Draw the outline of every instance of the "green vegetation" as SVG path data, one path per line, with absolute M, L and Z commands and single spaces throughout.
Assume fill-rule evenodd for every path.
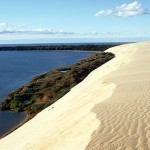
M 1 111 L 2 110 L 7 110 L 20 111 L 24 111 L 28 114 L 29 118 L 33 117 L 34 116 L 39 112 L 48 106 L 52 104 L 67 93 L 73 87 L 83 80 L 89 73 L 98 67 L 102 65 L 114 57 L 114 54 L 110 53 L 103 52 L 95 54 L 94 54 L 86 59 L 82 60 L 79 62 L 71 66 L 65 67 L 58 69 L 52 71 L 36 77 L 28 84 L 24 86 L 13 92 L 6 97 L 2 103 Z
M 68 50 L 83 51 L 103 51 L 111 47 L 119 45 L 120 44 L 104 44 L 98 45 L 90 44 L 86 44 L 84 45 L 59 45 L 43 46 L 14 46 L 0 47 L 0 51 L 24 51 L 31 50 L 29 51 L 34 50 L 34 51 L 41 50 Z

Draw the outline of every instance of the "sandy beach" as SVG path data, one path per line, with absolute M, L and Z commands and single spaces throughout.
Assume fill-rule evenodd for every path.
M 9 135 L 0 140 L 0 150 L 85 150 L 140 150 L 150 150 L 150 81 L 150 71 L 149 67 L 150 61 L 150 42 L 127 44 L 108 49 L 107 51 L 114 53 L 116 57 L 102 66 L 90 73 L 86 79 L 76 86 L 67 94 L 58 101 L 38 114 L 37 116 Z

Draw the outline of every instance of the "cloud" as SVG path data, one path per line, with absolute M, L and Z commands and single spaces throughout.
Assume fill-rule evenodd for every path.
M 12 33 L 24 31 L 26 30 L 26 25 L 22 24 L 23 25 L 13 25 L 5 23 L 0 23 L 0 31 L 1 35 L 3 32 L 4 34 L 7 33 Z
M 13 25 L 5 23 L 0 23 L 0 35 L 21 34 L 29 34 L 34 35 L 38 34 L 45 35 L 96 35 L 99 33 L 95 32 L 69 32 L 61 30 L 57 31 L 52 29 L 41 28 L 35 29 L 31 29 L 29 30 L 26 25 Z
M 129 17 L 133 16 L 142 15 L 149 14 L 148 10 L 143 8 L 141 4 L 137 1 L 134 1 L 134 2 L 127 4 L 123 4 L 120 6 L 118 6 L 114 9 L 112 9 L 102 10 L 96 13 L 95 16 L 108 16 L 112 15 L 120 17 Z
M 95 16 L 103 16 L 112 15 L 113 13 L 111 9 L 106 9 L 108 10 L 102 10 L 96 13 Z

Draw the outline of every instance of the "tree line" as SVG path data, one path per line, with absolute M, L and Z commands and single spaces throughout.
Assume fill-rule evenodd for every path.
M 59 45 L 43 46 L 10 46 L 0 47 L 0 51 L 30 51 L 41 50 L 39 51 L 46 50 L 51 50 L 49 51 L 56 50 L 67 50 L 82 51 L 104 51 L 109 48 L 115 46 L 120 45 L 118 44 L 106 44 L 96 45 L 90 44 L 86 44 L 84 45 Z

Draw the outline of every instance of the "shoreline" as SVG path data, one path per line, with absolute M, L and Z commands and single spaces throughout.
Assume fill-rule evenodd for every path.
M 51 106 L 45 109 L 23 126 L 11 134 L 1 140 L 0 141 L 0 149 L 4 150 L 10 147 L 13 150 L 19 145 L 19 150 L 29 150 L 33 149 L 40 150 L 42 149 L 47 150 L 51 149 L 56 150 L 64 150 L 68 149 L 75 150 L 78 144 L 78 150 L 83 150 L 102 149 L 106 150 L 111 149 L 150 149 L 150 138 L 149 140 L 150 130 L 149 118 L 150 112 L 150 105 L 149 101 L 150 97 L 149 93 L 150 85 L 150 78 L 149 80 L 150 73 L 149 69 L 150 55 L 150 42 L 140 42 L 142 43 L 127 44 L 108 49 L 107 52 L 113 53 L 116 57 L 90 73 L 82 82 L 77 85 L 68 93 Z
M 30 117 L 28 113 L 25 111 L 23 112 L 26 114 L 26 118 L 16 126 L 6 133 L 0 137 L 0 140 L 13 132 L 17 129 L 19 128 L 33 118 L 35 117 Z M 80 51 L 76 50 L 25 50 L 23 51 L 18 50 L 14 51 L 14 52 L 18 51 L 22 52 L 29 51 L 33 52 L 31 51 L 39 52 L 37 51 L 42 52 L 40 51 L 45 52 L 89 52 L 100 53 L 100 51 L 82 51 L 78 50 Z M 49 71 L 42 73 L 32 78 L 35 78 L 41 75 L 48 73 Z M 12 50 L 8 50 L 7 52 L 13 52 Z M 92 55 L 94 54 L 92 54 L 86 58 L 84 59 L 86 59 Z M 0 52 L 5 52 L 5 50 L 3 51 L 1 50 Z M 11 93 L 15 91 L 17 90 L 12 91 Z M 58 67 L 56 70 L 59 69 Z M 30 82 L 29 80 L 28 84 Z M 22 87 L 21 85 L 20 89 Z M 68 66 L 63 66 L 66 67 Z M 6 111 L 8 110 L 3 110 Z M 9 110 L 12 111 L 14 110 Z M 76 63 L 78 63 L 77 61 Z M 1 109 L 0 111 L 2 111 Z
M 24 111 L 26 115 L 26 119 L 21 122 L 15 127 L 10 130 L 10 131 L 3 135 L 0 139 L 4 138 L 5 137 L 14 131 L 19 128 L 30 120 L 36 116 L 34 115 L 35 116 L 30 116 L 27 111 Z M 94 54 L 91 55 L 86 58 L 80 61 L 86 60 L 87 61 L 90 57 L 96 55 Z M 98 53 L 104 53 L 102 52 L 98 52 L 100 51 L 96 52 L 93 52 L 97 54 Z M 62 67 L 64 68 L 59 68 L 60 71 L 62 69 L 67 67 Z M 40 77 L 38 76 L 37 76 L 32 79 L 32 80 L 38 77 Z M 46 74 L 50 73 L 49 72 L 45 72 L 47 73 L 43 73 Z M 74 64 L 72 65 L 70 66 L 72 66 L 76 65 Z M 79 62 L 76 62 L 77 65 Z M 40 75 L 40 76 L 44 75 L 42 73 L 42 75 Z M 51 72 L 54 71 L 53 69 Z M 75 50 L 74 52 L 76 52 Z M 87 52 L 89 52 L 88 50 Z M 56 70 L 58 70 L 57 68 Z
M 82 50 L 1 50 L 0 52 L 27 52 L 25 51 L 30 52 L 28 51 L 34 52 L 32 51 L 39 52 L 91 52 L 96 53 L 103 52 L 105 51 L 88 51 L 84 50 L 86 51 Z
M 16 52 L 16 51 L 20 52 L 27 52 L 25 51 L 30 52 L 28 51 L 34 52 L 32 51 L 39 52 L 83 52 L 87 53 L 85 52 L 89 53 L 87 52 L 91 52 L 94 53 L 85 58 L 83 59 L 86 59 L 95 53 L 101 53 L 101 51 L 84 51 L 78 50 L 80 51 L 76 50 L 22 50 L 24 51 L 16 50 L 17 51 L 8 50 L 7 52 Z M 0 137 L 0 140 L 10 134 L 14 131 L 19 128 L 26 123 L 31 119 L 34 117 L 30 117 L 28 113 L 24 111 L 24 112 L 26 115 L 26 119 L 25 119 L 16 126 L 6 133 Z M 48 72 L 41 73 L 38 75 L 32 78 L 32 79 L 44 74 L 48 73 L 50 71 L 46 71 Z M 18 89 L 14 90 L 8 94 L 8 95 L 13 92 L 17 90 Z M 6 51 L 1 50 L 0 52 L 6 52 Z M 61 68 L 58 68 L 55 70 L 59 69 Z M 28 84 L 30 82 L 29 80 Z M 20 89 L 22 87 L 21 85 Z M 66 67 L 68 66 L 63 66 Z M 3 110 L 6 111 L 8 110 Z M 9 110 L 12 111 L 14 110 Z M 77 61 L 76 63 L 78 63 Z M 73 63 L 72 65 L 74 65 Z M 1 109 L 0 111 L 2 111 Z
M 61 104 L 64 102 L 60 100 L 62 100 L 66 98 L 67 97 L 68 97 L 67 100 L 69 100 L 70 95 L 72 92 L 73 90 L 73 93 L 78 92 L 76 91 L 80 92 L 83 90 L 82 85 L 85 86 L 88 88 L 87 86 L 88 78 L 91 78 L 92 77 L 90 73 L 85 80 L 84 80 L 80 83 L 71 89 L 72 90 L 68 93 L 58 101 L 47 108 L 45 109 L 41 112 L 35 116 L 35 117 L 28 122 L 26 123 L 30 126 L 31 122 L 32 124 L 33 119 L 36 120 L 39 120 L 41 113 L 50 112 L 48 113 L 52 113 L 49 111 L 52 111 L 53 107 L 55 110 L 60 105 L 61 109 L 64 104 Z M 90 140 L 90 135 L 91 135 L 93 131 L 93 127 L 95 127 L 95 129 L 98 127 L 99 123 L 96 119 L 95 113 L 94 115 L 92 112 L 90 117 L 93 121 L 92 123 L 91 120 L 87 119 L 90 121 L 89 124 L 88 128 L 84 129 L 83 131 L 84 133 L 86 129 L 86 133 L 88 133 L 88 137 L 86 134 L 85 140 L 86 138 L 89 142 Z M 101 88 L 102 92 L 104 90 L 110 91 L 108 92 L 102 96 L 102 101 L 111 96 L 111 94 L 112 94 L 115 87 L 115 85 L 111 84 L 107 85 L 109 84 L 104 85 L 101 81 L 100 85 L 101 83 Z M 4 139 L 13 134 L 17 131 L 24 127 L 23 125 L 22 127 L 17 129 L 16 131 L 12 133 L 0 140 L 0 142 Z M 78 144 L 80 144 L 80 146 L 85 147 L 87 143 L 88 142 L 81 141 L 83 142 Z M 89 108 L 90 106 L 89 110 L 91 110 L 94 105 L 88 104 Z M 93 71 L 93 73 L 98 69 L 98 68 Z M 43 114 L 43 117 L 41 115 L 42 119 L 45 115 Z M 95 79 L 95 82 L 97 82 L 97 79 Z M 96 101 L 99 101 L 97 98 Z M 97 90 L 99 91 L 99 87 Z M 59 108 L 56 110 L 54 111 L 57 111 Z M 83 112 L 82 109 L 81 111 Z M 79 90 L 78 88 L 79 86 Z M 79 91 L 80 89 L 81 91 Z M 91 127 L 92 125 L 92 129 Z M 41 149 L 40 147 L 39 149 Z M 58 106 L 55 106 L 56 105 Z M 85 112 L 86 114 L 86 111 Z
M 103 101 L 109 97 L 113 92 L 114 87 L 116 86 L 110 83 L 103 83 L 101 79 L 105 76 L 117 69 L 122 65 L 122 60 L 128 57 L 128 56 L 132 54 L 127 51 L 121 51 L 119 55 L 118 53 L 115 58 L 106 63 L 102 66 L 98 68 L 93 71 L 80 83 L 76 86 L 67 94 L 58 101 L 51 106 L 45 109 L 23 126 L 8 136 L 1 140 L 4 141 L 11 140 L 15 135 L 22 136 L 26 137 L 27 133 L 34 128 L 31 139 L 26 139 L 22 144 L 22 148 L 25 149 L 27 148 L 25 143 L 26 143 L 35 137 L 37 142 L 38 140 L 40 140 L 42 144 L 42 146 L 37 143 L 34 145 L 34 149 L 39 149 L 43 147 L 43 145 L 51 146 L 52 149 L 57 147 L 58 146 L 54 144 L 57 144 L 62 146 L 62 142 L 70 142 L 70 146 L 74 147 L 74 143 L 80 145 L 80 149 L 84 148 L 90 140 L 92 132 L 93 134 L 94 130 L 96 130 L 99 125 L 99 121 L 95 118 L 95 114 L 91 111 L 92 108 L 101 101 Z M 75 143 L 71 141 L 66 137 L 61 136 L 61 133 L 59 136 L 61 137 L 62 141 L 56 141 L 54 140 L 56 143 L 51 143 L 53 140 L 48 142 L 48 140 L 44 141 L 44 139 L 50 139 L 55 137 L 55 134 L 60 131 L 56 129 L 58 128 L 59 129 L 59 124 L 61 125 L 68 126 L 68 124 L 66 119 L 70 116 L 72 121 L 70 123 L 72 124 L 70 128 L 72 127 L 74 131 L 78 131 L 80 134 L 77 136 L 74 132 L 68 133 L 77 140 L 76 141 Z M 34 136 L 34 132 L 35 134 L 39 129 L 41 127 L 50 134 L 45 135 L 42 131 Z M 82 129 L 86 134 L 83 136 L 81 141 L 77 137 L 81 135 Z M 80 120 L 79 125 L 77 124 L 77 127 L 74 127 L 76 120 L 80 119 L 80 117 L 82 118 L 82 121 Z M 80 114 L 80 116 L 76 116 L 77 115 L 72 114 L 73 112 L 76 114 Z M 54 126 L 49 126 L 51 123 L 56 125 Z M 73 110 L 69 110 L 71 105 Z M 43 118 L 43 123 L 39 121 Z M 40 123 L 40 127 L 35 124 Z M 75 96 L 78 101 L 74 100 Z M 50 115 L 52 117 L 48 118 L 46 118 Z M 64 147 L 68 145 L 64 144 L 66 145 L 63 144 Z M 86 95 L 91 94 L 90 96 L 86 96 Z M 94 101 L 89 100 L 92 98 Z M 72 118 L 72 115 L 75 117 L 76 118 Z M 83 96 L 86 99 L 82 99 Z M 63 115 L 59 117 L 59 114 Z M 119 48 L 122 49 L 121 45 Z M 81 128 L 79 131 L 79 126 Z M 64 117 L 67 115 L 67 118 Z M 82 107 L 84 106 L 84 110 Z M 82 109 L 78 109 L 81 107 Z M 80 113 L 77 111 L 81 111 Z M 84 116 L 84 120 L 82 117 Z M 19 135 L 16 133 L 20 133 Z M 35 141 L 31 141 L 34 143 Z M 80 143 L 82 140 L 82 144 Z M 54 109 L 51 108 L 54 107 Z M 47 125 L 44 124 L 47 123 Z M 90 94 L 89 92 L 90 89 Z M 60 119 L 63 118 L 65 119 Z
M 28 122 L 28 115 L 29 114 L 25 113 L 26 115 L 26 119 L 21 122 L 16 126 L 9 131 L 3 135 L 2 136 L 1 138 L 0 136 L 0 140 L 4 138 L 19 128 L 23 125 Z
M 95 44 L 97 45 L 93 44 L 85 44 L 81 45 L 83 44 L 77 45 L 53 45 L 45 46 L 47 45 L 43 46 L 38 45 L 36 46 L 37 45 L 31 46 L 32 45 L 28 46 L 30 45 L 26 46 L 28 45 L 24 46 L 26 45 L 22 46 L 16 46 L 12 47 L 14 46 L 4 47 L 0 47 L 0 51 L 11 51 L 15 50 L 20 51 L 24 51 L 28 50 L 32 51 L 45 50 L 43 51 L 48 50 L 50 51 L 53 50 L 51 51 L 60 50 L 66 51 L 64 50 L 83 51 L 104 51 L 109 48 L 112 47 L 120 45 L 123 45 L 120 43 L 121 44 L 117 43 L 119 44 L 115 43 L 117 44 L 113 43 L 104 43 L 99 45 Z

